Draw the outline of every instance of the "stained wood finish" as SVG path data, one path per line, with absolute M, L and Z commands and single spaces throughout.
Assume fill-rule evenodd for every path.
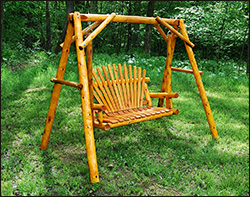
M 80 84 L 84 84 L 83 88 L 80 90 L 81 100 L 82 114 L 84 130 L 86 149 L 88 163 L 90 176 L 90 183 L 99 182 L 99 177 L 97 163 L 97 162 L 95 145 L 93 127 L 94 129 L 93 122 L 93 118 L 92 114 L 90 97 L 89 90 L 89 82 L 87 68 L 84 51 L 79 47 L 80 43 L 82 43 L 83 40 L 82 35 L 82 30 L 80 18 L 80 14 L 79 12 L 75 12 L 73 16 L 74 22 L 74 28 L 76 39 L 75 43 L 76 43 L 77 62 L 78 68 L 79 82 Z
M 166 92 L 170 93 L 171 91 L 171 67 L 173 55 L 174 50 L 176 41 L 176 36 L 173 34 L 168 34 L 167 51 L 167 57 L 163 74 L 163 76 L 161 88 L 161 92 Z M 172 102 L 171 98 L 166 98 L 166 107 L 168 108 L 172 108 Z M 158 105 L 158 107 L 162 107 L 164 102 L 163 98 L 159 98 Z
M 104 117 L 103 119 L 103 123 L 101 124 L 94 124 L 95 127 L 102 129 L 107 131 L 108 130 L 111 128 L 127 125 L 140 122 L 151 120 L 167 116 L 169 116 L 174 114 L 178 114 L 178 110 L 177 109 L 173 109 L 169 110 L 165 108 L 160 108 L 156 107 L 158 108 L 151 108 L 147 110 L 143 109 L 142 113 L 150 113 L 150 116 L 144 116 L 138 112 L 130 113 L 132 114 L 127 114 L 127 116 L 119 115 L 121 116 L 115 116 L 114 118 L 110 118 Z M 135 117 L 137 118 L 132 118 Z
M 190 42 L 189 38 L 188 38 L 184 36 L 176 30 L 175 29 L 175 28 L 170 25 L 163 20 L 158 16 L 157 15 L 156 19 L 159 23 L 163 25 L 173 33 L 175 34 L 181 39 L 185 42 L 192 47 L 194 47 L 194 44 L 191 42 Z
M 121 66 L 121 64 L 116 65 L 115 64 L 111 65 L 107 65 L 107 70 L 105 66 L 102 66 L 103 74 L 100 68 L 96 68 L 98 76 L 93 68 L 92 73 L 95 80 L 93 83 L 94 90 L 93 94 L 99 104 L 99 109 L 103 104 L 106 108 L 105 114 L 101 115 L 101 111 L 98 111 L 97 118 L 94 122 L 96 127 L 101 129 L 108 130 L 113 127 L 125 125 L 157 118 L 174 114 L 178 114 L 178 110 L 159 107 L 152 107 L 152 103 L 151 98 L 177 98 L 179 94 L 170 92 L 168 93 L 164 92 L 158 93 L 149 93 L 148 88 L 146 82 L 150 81 L 150 79 L 146 77 L 146 69 L 143 70 L 139 67 L 134 66 L 128 65 L 128 70 L 126 65 Z M 148 106 L 142 106 L 146 104 Z
M 45 150 L 47 149 L 48 144 L 53 122 L 55 116 L 55 112 L 57 107 L 58 102 L 62 84 L 58 83 L 55 83 L 54 85 L 52 94 L 49 108 L 46 121 L 42 139 L 41 145 L 40 149 Z M 69 22 L 67 28 L 66 34 L 64 42 L 65 43 L 62 49 L 61 57 L 59 62 L 58 71 L 57 69 L 56 79 L 59 80 L 63 80 L 64 75 L 67 63 L 68 56 L 70 49 L 71 44 L 71 40 L 74 30 L 73 24 Z
M 102 66 L 103 75 L 101 69 L 97 68 L 97 73 L 92 68 L 92 45 L 91 41 L 103 30 L 108 23 L 113 22 L 141 23 L 148 24 L 153 24 L 169 45 L 168 53 L 170 58 L 167 58 L 164 76 L 167 76 L 166 72 L 173 70 L 190 73 L 194 74 L 211 131 L 214 138 L 218 138 L 218 136 L 212 114 L 200 76 L 202 74 L 198 69 L 194 56 L 192 48 L 194 45 L 189 40 L 183 20 L 179 19 L 168 19 L 148 17 L 130 16 L 124 16 L 112 14 L 110 15 L 86 14 L 75 13 L 69 14 L 69 18 L 67 30 L 64 42 L 62 45 L 62 52 L 56 76 L 52 81 L 55 82 L 52 95 L 41 144 L 41 149 L 46 149 L 47 147 L 53 122 L 62 84 L 77 87 L 80 91 L 80 95 L 85 138 L 87 156 L 91 183 L 99 182 L 93 127 L 105 130 L 116 127 L 168 116 L 179 113 L 178 109 L 173 109 L 170 101 L 169 108 L 157 107 L 152 107 L 152 103 L 151 98 L 169 99 L 178 97 L 178 93 L 171 93 L 171 83 L 168 84 L 168 88 L 162 83 L 164 90 L 160 93 L 149 93 L 147 83 L 151 80 L 146 77 L 146 69 L 142 72 L 141 68 L 123 65 L 117 65 L 107 66 L 108 71 Z M 175 36 L 179 36 L 184 42 L 190 62 L 192 67 L 192 71 L 183 69 L 171 68 L 171 63 L 175 45 Z M 67 81 L 63 79 L 68 57 L 70 46 L 73 41 L 75 41 L 76 46 L 79 83 Z M 168 28 L 172 33 L 172 39 L 168 38 L 160 27 L 159 23 Z M 97 21 L 82 31 L 81 21 Z M 84 41 L 83 40 L 83 35 L 98 26 Z M 84 47 L 87 47 L 87 62 L 86 64 Z M 92 102 L 94 96 L 98 104 Z M 181 34 L 177 31 L 179 26 Z M 92 79 L 92 74 L 95 80 Z
M 151 24 L 158 24 L 154 17 L 150 17 L 134 16 L 121 15 L 117 15 L 112 22 L 116 22 L 131 23 Z M 108 16 L 109 15 L 99 14 L 81 14 L 81 21 L 101 21 L 105 20 Z M 179 19 L 171 19 L 161 18 L 163 21 L 171 25 L 178 25 L 179 23 Z M 69 19 L 72 20 L 73 16 L 73 12 L 69 14 Z
M 102 65 L 103 74 L 100 68 L 96 68 L 96 73 L 94 69 L 92 70 L 92 74 L 94 78 L 92 84 L 94 91 L 93 95 L 100 104 L 104 104 L 107 108 L 107 113 L 121 111 L 123 110 L 123 115 L 130 112 L 125 110 L 130 110 L 134 108 L 142 107 L 144 102 L 144 96 L 146 85 L 145 87 L 146 82 L 150 81 L 150 79 L 146 77 L 146 70 L 144 69 L 142 75 L 142 69 L 135 66 L 133 68 L 133 74 L 131 65 L 129 65 L 129 76 L 126 65 L 121 66 L 121 64 L 115 65 L 114 63 L 112 66 L 112 69 L 110 65 L 107 66 L 108 70 Z
M 219 138 L 214 120 L 210 106 L 207 98 L 205 90 L 203 84 L 198 68 L 194 55 L 192 48 L 185 42 L 184 43 L 188 56 L 193 72 L 196 82 L 200 95 L 203 105 L 207 118 L 212 136 L 213 136 L 213 138 L 217 139 Z M 180 30 L 183 36 L 187 39 L 188 39 L 188 35 L 186 30 L 185 25 L 183 20 L 180 20 Z

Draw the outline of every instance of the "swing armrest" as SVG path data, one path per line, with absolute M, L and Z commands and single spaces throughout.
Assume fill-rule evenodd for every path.
M 103 112 L 107 109 L 105 105 L 99 104 L 93 104 L 93 110 L 96 110 L 97 112 L 97 120 L 99 124 L 102 124 L 103 122 Z
M 101 111 L 105 111 L 107 109 L 105 105 L 99 104 L 93 104 L 93 110 L 98 110 L 98 112 Z
M 153 98 L 177 98 L 178 97 L 178 93 L 171 93 L 162 92 L 158 93 L 149 93 L 150 97 Z

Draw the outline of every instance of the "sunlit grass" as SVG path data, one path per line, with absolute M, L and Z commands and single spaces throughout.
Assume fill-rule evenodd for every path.
M 116 128 L 106 131 L 94 129 L 100 182 L 96 184 L 90 184 L 88 166 L 87 162 L 79 91 L 73 88 L 63 86 L 61 92 L 49 143 L 48 149 L 44 151 L 39 150 L 53 86 L 49 79 L 56 76 L 57 66 L 59 57 L 49 57 L 44 53 L 38 53 L 30 59 L 31 65 L 13 72 L 7 64 L 3 66 L 1 72 L 1 189 L 1 195 L 38 195 L 45 196 L 95 195 L 99 196 L 108 195 L 211 195 L 231 196 L 238 195 L 249 196 L 249 82 L 247 77 L 230 78 L 205 72 L 202 78 L 220 138 L 216 140 L 212 139 L 206 117 L 195 81 L 191 74 L 172 72 L 172 91 L 179 94 L 178 98 L 173 99 L 173 107 L 180 110 L 179 114 L 168 117 Z M 162 73 L 165 62 L 165 57 L 143 57 L 139 60 L 138 55 L 133 65 L 138 65 L 147 69 L 147 73 L 151 80 L 149 87 L 150 91 L 157 93 L 160 89 Z M 94 67 L 115 63 L 127 63 L 129 56 L 94 54 Z M 78 74 L 75 56 L 70 54 L 64 79 L 78 82 Z M 187 64 L 176 60 L 172 65 L 182 67 Z M 153 98 L 153 104 L 157 106 L 158 100 Z

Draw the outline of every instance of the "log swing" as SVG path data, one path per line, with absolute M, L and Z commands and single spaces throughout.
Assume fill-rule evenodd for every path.
M 171 70 L 176 71 L 190 73 L 194 75 L 210 129 L 213 138 L 217 139 L 218 136 L 215 124 L 209 104 L 201 78 L 203 72 L 199 71 L 196 62 L 192 48 L 194 45 L 189 39 L 184 23 L 182 19 L 169 19 L 157 17 L 156 18 L 150 17 L 133 16 L 117 15 L 113 13 L 109 15 L 93 14 L 81 14 L 78 12 L 68 14 L 68 23 L 67 30 L 64 41 L 61 45 L 62 51 L 57 72 L 56 77 L 51 79 L 54 85 L 40 148 L 44 151 L 47 147 L 55 114 L 61 88 L 62 85 L 72 86 L 76 88 L 80 91 L 83 122 L 87 157 L 91 183 L 98 182 L 99 178 L 94 137 L 93 129 L 96 128 L 107 130 L 116 127 L 154 119 L 179 113 L 178 109 L 174 109 L 172 103 L 172 98 L 177 98 L 178 94 L 171 91 Z M 160 93 L 149 93 L 147 84 L 150 80 L 146 75 L 146 70 L 139 67 L 128 65 L 112 65 L 103 66 L 95 71 L 92 67 L 92 40 L 111 22 L 135 23 L 150 24 L 154 25 L 163 38 L 167 43 L 167 57 L 161 87 Z M 192 70 L 171 67 L 174 50 L 177 36 L 184 41 L 185 46 L 192 69 Z M 72 42 L 75 42 L 76 47 L 79 82 L 75 82 L 67 81 L 63 79 L 66 67 L 69 51 Z M 153 107 L 151 98 L 159 98 L 158 107 Z M 87 22 L 95 22 L 82 30 L 82 21 Z M 165 26 L 171 33 L 167 36 L 159 25 Z M 86 39 L 83 42 L 83 35 L 87 35 Z M 167 106 L 163 107 L 164 98 Z M 86 61 L 85 58 L 85 52 L 84 48 L 86 48 Z M 94 98 L 98 102 L 94 103 Z

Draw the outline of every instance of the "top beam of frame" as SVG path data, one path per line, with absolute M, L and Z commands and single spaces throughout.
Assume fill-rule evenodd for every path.
M 120 15 L 116 15 L 116 17 L 111 21 L 113 22 L 132 23 L 150 24 L 157 25 L 158 23 L 155 19 L 154 17 L 150 17 L 134 16 Z M 109 15 L 97 14 L 80 14 L 81 20 L 82 21 L 101 21 L 105 20 L 108 16 Z M 179 25 L 179 20 L 181 19 L 171 19 L 162 18 L 160 19 L 171 25 Z M 73 18 L 73 13 L 70 13 L 69 16 L 69 18 L 72 22 Z

